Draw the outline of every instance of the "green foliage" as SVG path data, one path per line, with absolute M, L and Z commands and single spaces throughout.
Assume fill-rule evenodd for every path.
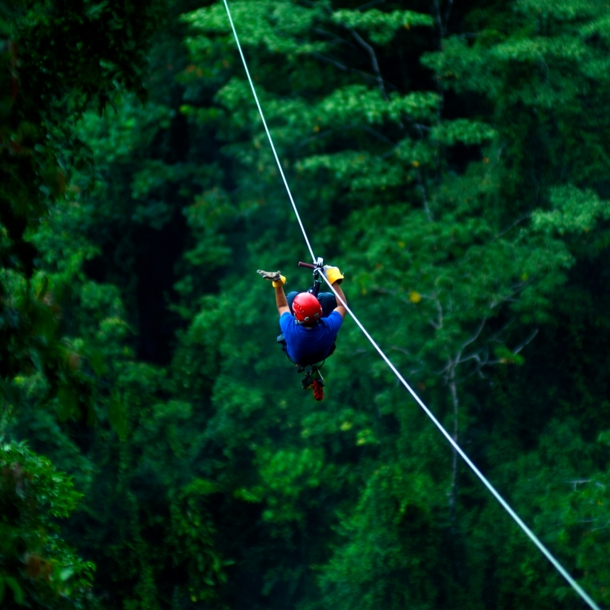
M 4 398 L 0 426 L 7 436 L 24 439 L 72 476 L 83 497 L 61 534 L 98 566 L 94 588 L 101 607 L 135 610 L 384 608 L 567 608 L 576 605 L 572 593 L 461 464 L 348 319 L 325 369 L 326 399 L 315 404 L 274 342 L 278 330 L 272 290 L 253 271 L 282 267 L 290 289 L 306 289 L 310 276 L 290 267 L 305 255 L 300 234 L 243 74 L 223 5 L 182 1 L 172 8 L 149 53 L 146 46 L 156 4 L 91 3 L 57 16 L 54 3 L 17 14 L 0 3 L 0 32 L 30 41 L 39 65 L 61 71 L 48 40 L 53 24 L 72 28 L 57 48 L 67 52 L 66 79 L 52 89 L 43 118 L 17 125 L 13 118 L 32 106 L 38 75 L 13 100 L 11 86 L 26 74 L 7 44 L 0 120 L 11 124 L 0 151 L 7 177 L 0 238 L 3 266 L 0 323 Z M 607 419 L 608 334 L 610 330 L 608 174 L 608 18 L 599 2 L 523 0 L 485 5 L 442 3 L 404 7 L 240 0 L 230 6 L 278 152 L 315 250 L 347 273 L 343 286 L 353 309 L 437 416 L 562 562 L 600 603 L 607 601 Z M 18 553 L 0 557 L 16 568 L 2 580 L 5 598 L 18 605 L 31 589 L 78 578 L 68 560 L 52 581 L 29 580 Z M 39 607 L 81 603 L 74 588 L 67 598 L 46 597 Z M 88 95 L 93 104 L 113 103 L 105 113 L 83 112 Z M 77 48 L 80 25 L 98 33 Z M 74 490 L 54 476 L 68 500 L 77 500 Z M 146 82 L 150 99 L 142 105 L 140 82 Z M 49 506 L 40 504 L 39 518 L 50 519 Z M 82 88 L 73 75 L 83 70 Z
M 308 34 L 318 17 L 327 11 L 326 3 L 322 2 L 309 8 L 264 0 L 249 0 L 235 3 L 231 8 L 234 20 L 240 24 L 240 37 L 246 45 L 262 44 L 270 53 L 287 55 L 292 58 L 305 54 L 324 50 L 328 45 L 323 42 L 302 42 L 297 45 L 293 37 Z M 209 7 L 205 7 L 184 16 L 185 21 L 200 31 L 227 34 L 231 32 L 224 5 L 219 4 Z M 207 52 L 211 50 L 209 41 L 201 37 L 193 37 L 186 40 L 190 48 L 198 52 Z
M 82 233 L 79 176 L 88 179 L 90 153 L 75 134 L 74 123 L 89 106 L 101 111 L 122 92 L 130 90 L 144 98 L 142 83 L 148 43 L 158 20 L 162 3 L 81 2 L 0 2 L 0 160 L 0 332 L 2 339 L 0 359 L 0 434 L 15 434 L 20 422 L 29 421 L 34 441 L 49 448 L 69 468 L 83 468 L 77 479 L 85 484 L 92 470 L 65 431 L 76 419 L 91 426 L 98 416 L 105 420 L 107 386 L 101 375 L 107 371 L 102 347 L 110 334 L 123 339 L 124 333 L 113 333 L 118 317 L 88 316 L 87 307 L 105 306 L 114 291 L 84 280 L 83 265 L 99 251 Z M 3 441 L 0 458 L 2 532 L 0 536 L 1 607 L 76 608 L 95 606 L 91 590 L 94 565 L 81 560 L 66 544 L 55 521 L 72 513 L 80 496 L 69 481 L 46 460 L 13 441 Z M 70 310 L 82 299 L 83 308 L 71 317 Z M 114 417 L 114 424 L 122 430 L 121 419 Z M 127 346 L 117 347 L 124 356 Z
M 222 559 L 216 549 L 215 539 L 216 529 L 206 505 L 206 498 L 218 490 L 212 482 L 196 478 L 184 488 L 173 501 L 170 507 L 172 522 L 171 532 L 167 541 L 175 547 L 173 558 L 176 565 L 183 565 L 188 579 L 188 593 L 192 602 L 218 602 L 217 585 L 227 583 L 226 566 L 233 565 L 232 561 Z
M 81 560 L 60 538 L 56 518 L 65 519 L 71 514 L 82 496 L 76 492 L 70 479 L 53 467 L 50 461 L 31 452 L 24 444 L 4 442 L 0 448 L 0 562 L 0 602 L 3 608 L 83 608 L 93 606 L 90 592 L 94 570 L 94 564 Z
M 412 27 L 419 26 L 432 26 L 434 22 L 432 16 L 408 10 L 397 10 L 387 13 L 374 8 L 363 12 L 344 10 L 336 11 L 333 15 L 334 21 L 352 28 L 360 29 L 368 35 L 372 42 L 381 45 L 387 44 L 391 42 L 396 31 L 401 28 L 408 30 Z
M 0 326 L 3 342 L 1 378 L 4 410 L 17 409 L 25 399 L 22 391 L 28 378 L 45 390 L 36 397 L 43 402 L 55 401 L 61 419 L 79 416 L 94 420 L 92 379 L 80 366 L 81 356 L 68 338 L 59 336 L 62 292 L 96 249 L 80 240 L 81 249 L 63 244 L 67 233 L 57 232 L 76 203 L 67 192 L 68 175 L 88 160 L 82 145 L 74 136 L 73 125 L 89 103 L 95 103 L 100 111 L 123 89 L 132 89 L 143 95 L 141 80 L 146 50 L 161 5 L 153 3 L 137 10 L 130 4 L 107 2 L 86 2 L 83 6 L 68 8 L 59 3 L 21 2 L 8 7 L 2 2 L 2 12 L 5 26 L 0 40 L 3 90 L 0 106 L 1 162 L 0 193 L 0 261 L 5 272 L 0 285 Z M 34 272 L 35 259 L 44 248 L 49 248 L 41 257 L 48 267 L 56 260 L 59 273 L 54 276 L 41 269 Z
M 578 245 L 572 243 L 572 247 L 576 246 L 580 252 L 586 252 L 590 256 L 594 256 L 608 246 L 608 237 L 604 231 L 594 231 L 605 220 L 610 219 L 610 203 L 600 199 L 598 194 L 590 189 L 583 190 L 571 185 L 566 185 L 551 189 L 549 198 L 551 206 L 551 210 L 536 210 L 533 215 L 533 226 L 548 233 L 555 232 L 563 236 L 567 234 L 579 237 L 586 235 L 593 231 L 593 237 Z
M 432 608 L 441 601 L 446 593 L 433 590 L 432 581 L 434 571 L 450 569 L 446 561 L 436 555 L 439 543 L 442 544 L 442 527 L 434 511 L 443 500 L 434 481 L 425 475 L 416 478 L 405 464 L 394 464 L 380 468 L 370 477 L 358 503 L 342 522 L 342 534 L 346 542 L 337 551 L 324 573 L 321 583 L 326 595 L 326 606 L 340 608 L 375 608 L 380 606 L 397 609 L 403 607 Z
M 3 267 L 7 264 L 21 266 L 27 275 L 31 275 L 35 251 L 24 237 L 31 218 L 43 217 L 52 199 L 64 194 L 67 176 L 75 157 L 82 163 L 82 150 L 70 130 L 74 118 L 79 116 L 89 103 L 95 103 L 100 111 L 123 89 L 134 90 L 143 95 L 141 80 L 147 42 L 152 32 L 161 4 L 154 2 L 135 10 L 131 3 L 90 1 L 79 7 L 68 8 L 59 3 L 27 2 L 12 3 L 9 9 L 3 1 L 3 12 L 7 20 L 2 37 L 2 94 L 0 119 L 2 127 L 2 175 L 0 197 L 1 222 L 8 238 L 1 251 Z

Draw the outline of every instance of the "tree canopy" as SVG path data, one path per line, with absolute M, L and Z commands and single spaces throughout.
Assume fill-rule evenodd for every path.
M 312 275 L 295 266 L 308 255 L 246 80 L 224 7 L 211 1 L 25 0 L 0 3 L 0 443 L 0 603 L 3 607 L 162 610 L 232 609 L 297 610 L 582 608 L 583 603 L 480 484 L 392 375 L 352 321 L 346 318 L 334 354 L 325 364 L 326 398 L 317 404 L 274 341 L 279 331 L 273 293 L 254 271 L 281 268 L 291 289 L 306 290 Z M 341 267 L 348 303 L 447 430 L 597 603 L 610 603 L 609 536 L 610 346 L 610 20 L 607 6 L 598 0 L 398 1 L 234 0 L 231 12 L 284 170 L 316 254 Z

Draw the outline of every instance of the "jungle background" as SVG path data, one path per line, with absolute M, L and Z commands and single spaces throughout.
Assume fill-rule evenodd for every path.
M 492 499 L 393 376 L 348 317 L 326 368 L 326 399 L 317 404 L 275 342 L 279 329 L 272 290 L 255 269 L 282 269 L 290 289 L 306 289 L 312 276 L 295 265 L 308 255 L 254 105 L 222 4 L 196 0 L 2 0 L 0 9 L 0 607 L 10 609 L 191 610 L 202 609 L 296 610 L 584 608 L 584 604 Z M 453 437 L 598 603 L 610 605 L 610 5 L 604 0 L 269 0 L 235 0 L 232 11 L 268 122 L 316 255 L 342 268 L 348 303 Z

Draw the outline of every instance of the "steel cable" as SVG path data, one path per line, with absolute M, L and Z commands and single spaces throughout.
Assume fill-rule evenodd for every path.
M 293 197 L 286 178 L 273 142 L 272 137 L 266 122 L 247 64 L 233 21 L 227 0 L 223 0 L 234 37 L 256 104 L 276 162 L 282 179 L 302 233 L 313 262 L 315 263 L 316 259 Z

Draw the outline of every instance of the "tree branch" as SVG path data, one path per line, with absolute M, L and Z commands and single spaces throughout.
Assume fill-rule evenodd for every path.
M 429 222 L 433 222 L 433 216 L 430 208 L 428 204 L 427 194 L 423 180 L 420 169 L 416 171 L 417 178 L 417 187 L 420 193 L 422 200 L 422 202 L 426 216 Z
M 538 334 L 539 330 L 540 329 L 536 328 L 525 341 L 512 351 L 513 355 L 517 354 L 534 339 L 537 334 Z
M 487 317 L 484 317 L 479 325 L 477 329 L 471 338 L 462 343 L 460 350 L 461 353 L 464 348 L 476 341 L 480 335 L 487 321 Z
M 436 330 L 440 330 L 443 325 L 443 310 L 439 300 L 436 296 L 432 297 L 427 296 L 422 294 L 422 298 L 427 298 L 433 300 L 436 306 L 438 315 L 438 321 L 435 322 L 434 320 L 430 319 L 429 322 Z
M 437 25 L 439 32 L 439 36 L 440 42 L 445 37 L 445 33 L 441 13 L 439 2 L 438 0 L 434 0 L 433 4 L 436 20 Z
M 453 4 L 453 0 L 448 0 L 447 7 L 445 12 L 444 21 L 444 27 L 445 31 L 447 30 Z
M 351 27 L 344 25 L 352 35 L 357 42 L 369 53 L 373 70 L 377 78 L 378 86 L 386 102 L 388 98 L 383 78 L 381 74 L 377 58 L 374 49 Z
M 316 58 L 322 61 L 330 64 L 336 67 L 337 69 L 358 75 L 365 80 L 372 81 L 378 84 L 378 77 L 370 74 L 366 72 L 348 66 L 336 59 L 322 54 L 317 52 L 312 52 L 311 56 Z M 390 84 L 393 88 L 395 87 Z
M 516 226 L 522 222 L 522 221 L 526 220 L 531 217 L 531 213 L 528 212 L 528 213 L 522 216 L 509 225 L 508 227 L 499 233 L 494 237 L 492 241 L 494 241 L 502 237 Z

